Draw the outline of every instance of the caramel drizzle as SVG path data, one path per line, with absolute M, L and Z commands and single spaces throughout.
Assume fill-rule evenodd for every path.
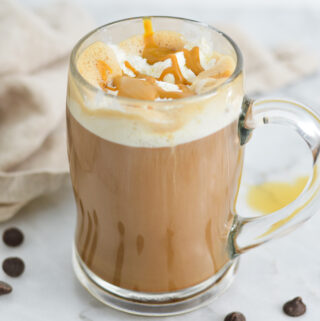
M 97 62 L 97 68 L 101 76 L 103 82 L 107 82 L 108 76 L 107 78 L 108 73 L 106 72 L 112 73 L 112 71 L 111 67 L 104 62 L 105 61 L 99 60 Z
M 190 50 L 185 49 L 181 50 L 175 50 L 168 48 L 159 46 L 155 43 L 154 38 L 154 33 L 151 20 L 147 18 L 143 20 L 144 26 L 144 40 L 145 46 L 142 55 L 142 57 L 146 59 L 149 64 L 153 65 L 154 63 L 168 59 L 172 59 L 172 72 L 176 79 L 180 77 L 175 75 L 181 73 L 175 54 L 182 51 L 184 54 L 186 61 L 186 66 L 193 71 L 194 74 L 197 75 L 204 70 L 200 62 L 200 56 L 199 47 L 194 47 Z
M 141 77 L 142 74 L 135 69 L 128 61 L 124 61 L 126 62 L 124 63 L 126 67 L 134 73 L 136 77 L 140 77 L 139 76 Z M 146 75 L 144 76 L 148 77 L 153 78 L 151 77 Z
M 175 84 L 179 84 L 190 85 L 192 84 L 184 78 L 179 67 L 178 61 L 176 56 L 173 54 L 171 54 L 167 57 L 171 59 L 172 63 L 172 65 L 164 70 L 163 71 L 159 78 L 160 81 L 163 81 L 165 76 L 169 74 L 171 74 L 173 75 L 175 80 Z
M 176 51 L 165 47 L 161 47 L 156 44 L 154 38 L 154 33 L 152 23 L 150 19 L 149 18 L 145 18 L 144 20 L 143 18 L 144 30 L 144 42 L 145 46 L 142 55 L 142 57 L 146 59 L 148 63 L 152 65 L 156 63 L 156 62 L 163 61 L 169 58 L 172 58 L 169 56 L 177 52 Z
M 197 75 L 203 71 L 204 71 L 204 69 L 201 65 L 200 60 L 200 51 L 199 47 L 193 47 L 191 50 L 183 49 L 184 54 L 187 68 L 191 69 L 195 75 Z
M 157 79 L 139 72 L 127 61 L 125 61 L 125 66 L 134 73 L 135 77 L 131 77 L 125 74 L 118 76 L 113 79 L 113 87 L 108 85 L 108 73 L 112 74 L 112 69 L 104 61 L 98 60 L 97 67 L 102 79 L 102 81 L 100 85 L 102 89 L 107 90 L 118 91 L 118 96 L 122 96 L 127 97 L 146 100 L 154 100 L 158 98 L 174 99 L 186 97 L 195 93 L 186 86 L 192 84 L 184 78 L 179 66 L 177 58 L 175 54 L 182 51 L 185 57 L 187 67 L 192 70 L 195 75 L 197 75 L 204 70 L 200 62 L 199 47 L 194 47 L 190 50 L 185 49 L 181 50 L 174 50 L 169 48 L 158 46 L 155 42 L 154 37 L 154 33 L 151 20 L 147 18 L 143 20 L 144 26 L 144 40 L 145 46 L 141 56 L 146 59 L 148 63 L 152 65 L 159 61 L 171 60 L 171 66 L 165 69 Z M 156 80 L 163 81 L 167 74 L 172 74 L 175 80 L 175 84 L 179 87 L 180 91 L 165 91 L 156 84 Z
M 152 65 L 158 62 L 166 60 L 171 58 L 171 66 L 165 69 L 160 76 L 158 80 L 163 81 L 165 76 L 168 74 L 172 74 L 175 80 L 175 84 L 179 84 L 190 85 L 191 83 L 186 80 L 183 76 L 179 66 L 177 58 L 175 54 L 182 50 L 175 50 L 168 48 L 159 46 L 155 43 L 154 38 L 154 33 L 151 20 L 147 18 L 143 20 L 144 26 L 144 40 L 145 46 L 142 55 L 142 57 L 146 59 L 148 63 Z M 202 67 L 200 62 L 199 47 L 195 47 L 190 50 L 184 49 L 182 51 L 184 54 L 186 61 L 186 66 L 190 69 L 197 75 L 204 70 Z
M 117 91 L 117 88 L 115 88 L 108 86 L 107 81 L 108 83 L 108 73 L 112 74 L 112 69 L 108 64 L 101 60 L 98 60 L 97 63 L 97 68 L 100 74 L 102 81 L 100 84 L 101 88 L 105 90 L 107 89 L 113 91 Z
M 192 95 L 193 91 L 186 86 L 182 84 L 178 84 L 178 86 L 181 91 L 166 91 L 164 90 L 156 84 L 156 78 L 143 74 L 139 72 L 127 61 L 125 61 L 125 66 L 132 71 L 135 75 L 135 77 L 131 77 L 126 75 L 115 77 L 114 82 L 115 86 L 119 89 L 118 96 L 128 97 L 147 100 L 154 100 L 157 98 L 169 98 L 174 99 L 186 97 Z

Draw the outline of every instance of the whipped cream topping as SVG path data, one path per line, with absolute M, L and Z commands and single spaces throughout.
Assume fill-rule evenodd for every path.
M 128 76 L 135 77 L 134 72 L 126 66 L 125 61 L 129 62 L 132 67 L 140 73 L 153 77 L 157 80 L 165 69 L 172 66 L 172 60 L 168 59 L 151 64 L 148 63 L 146 58 L 144 58 L 140 55 L 135 55 L 128 53 L 117 45 L 109 43 L 107 45 L 113 50 L 117 58 L 119 64 L 123 72 Z M 184 47 L 189 50 L 195 47 L 199 47 L 199 52 L 200 62 L 204 70 L 211 68 L 215 65 L 217 56 L 212 47 L 205 38 L 202 38 L 198 41 L 187 41 Z M 186 61 L 184 51 L 179 51 L 173 54 L 176 56 L 180 71 L 185 79 L 192 85 L 196 79 L 196 76 L 193 71 L 186 66 Z M 170 74 L 167 74 L 162 81 L 155 82 L 165 91 L 181 91 L 175 83 L 174 75 Z M 117 91 L 106 90 L 107 92 L 113 95 L 117 95 Z M 170 100 L 173 98 L 159 98 L 156 100 Z
M 172 39 L 180 41 L 178 50 L 174 50 L 169 53 L 170 59 L 165 55 L 161 57 L 154 63 L 148 63 L 148 56 L 141 55 L 141 38 L 134 37 L 128 39 L 127 45 L 98 42 L 93 43 L 80 53 L 77 64 L 78 69 L 82 76 L 98 88 L 97 93 L 82 93 L 75 79 L 70 74 L 69 87 L 68 108 L 77 121 L 93 133 L 109 141 L 128 146 L 154 148 L 174 146 L 196 140 L 216 132 L 234 121 L 239 117 L 243 95 L 242 80 L 241 76 L 229 84 L 220 88 L 214 95 L 184 102 L 174 98 L 180 94 L 197 95 L 218 85 L 231 75 L 235 67 L 235 61 L 231 56 L 218 53 L 214 51 L 213 44 L 205 38 L 190 41 L 183 38 L 181 34 L 168 32 L 163 32 L 156 34 L 158 42 L 167 43 Z M 144 88 L 149 89 L 152 94 L 155 86 L 158 96 L 135 103 L 126 103 L 104 94 L 106 92 L 112 95 L 120 95 L 124 87 L 118 86 L 121 81 L 129 86 L 125 87 L 126 92 L 121 96 L 134 97 L 136 87 L 143 92 Z M 190 55 L 195 47 L 198 51 L 193 57 L 193 62 L 200 61 L 200 66 L 196 64 L 190 64 Z M 176 77 L 177 66 L 181 75 L 177 82 Z M 176 68 L 173 72 L 165 72 L 171 68 Z M 99 61 L 101 70 L 96 69 Z M 157 101 L 162 101 L 161 106 L 157 105 Z M 132 46 L 137 48 L 131 50 Z

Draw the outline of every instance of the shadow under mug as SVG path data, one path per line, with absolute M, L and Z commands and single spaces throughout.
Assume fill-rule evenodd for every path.
M 171 101 L 143 101 L 110 95 L 91 85 L 81 76 L 76 67 L 79 54 L 89 45 L 96 41 L 117 43 L 131 36 L 143 33 L 142 17 L 113 22 L 98 28 L 81 39 L 72 51 L 70 63 L 67 103 L 68 151 L 71 177 L 77 206 L 78 216 L 73 258 L 75 273 L 82 284 L 91 294 L 104 303 L 117 309 L 135 314 L 155 316 L 177 314 L 193 310 L 208 303 L 228 288 L 235 276 L 239 255 L 259 245 L 289 232 L 309 218 L 319 207 L 319 166 L 320 120 L 314 112 L 299 103 L 281 99 L 252 100 L 243 93 L 242 57 L 238 47 L 228 36 L 213 27 L 191 20 L 169 17 L 151 17 L 156 30 L 172 30 L 182 33 L 188 40 L 203 37 L 211 41 L 216 51 L 232 56 L 236 62 L 235 71 L 225 82 L 207 93 Z M 313 157 L 313 172 L 300 197 L 284 208 L 267 216 L 246 219 L 245 213 L 236 213 L 235 206 L 240 183 L 245 145 L 254 129 L 269 124 L 275 124 L 295 129 L 307 144 Z M 195 138 L 169 146 L 160 140 L 159 146 L 153 146 L 150 142 L 158 133 L 175 132 L 177 124 L 192 122 L 193 117 L 185 119 L 185 115 L 200 110 L 207 112 L 207 121 Z M 118 106 L 129 113 L 130 117 L 124 121 L 121 115 L 111 116 L 102 107 Z M 125 143 L 134 133 L 129 130 L 134 122 L 135 130 L 145 130 L 138 143 Z M 146 118 L 136 114 L 141 108 L 148 113 Z M 122 134 L 127 130 L 129 135 Z

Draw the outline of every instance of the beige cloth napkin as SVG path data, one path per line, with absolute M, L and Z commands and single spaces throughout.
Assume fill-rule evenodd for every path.
M 33 11 L 12 0 L 0 0 L 0 39 L 1 43 L 0 58 L 0 220 L 4 220 L 13 216 L 24 204 L 40 195 L 57 189 L 68 180 L 68 167 L 66 151 L 65 122 L 64 118 L 66 94 L 68 57 L 72 48 L 77 40 L 93 28 L 92 20 L 84 10 L 69 2 L 61 2 Z
M 0 39 L 1 43 L 0 60 L 0 221 L 11 218 L 21 207 L 34 198 L 57 189 L 68 180 L 68 166 L 66 150 L 65 123 L 65 102 L 67 75 L 67 60 L 72 47 L 78 39 L 93 28 L 90 17 L 80 8 L 67 2 L 61 2 L 35 11 L 25 8 L 12 0 L 0 0 Z M 246 35 L 235 26 L 222 26 L 223 30 L 237 41 L 244 54 L 247 74 L 247 87 L 249 92 L 264 93 L 292 82 L 315 71 L 317 67 L 317 58 L 299 47 L 293 49 L 288 47 L 274 51 L 269 50 Z

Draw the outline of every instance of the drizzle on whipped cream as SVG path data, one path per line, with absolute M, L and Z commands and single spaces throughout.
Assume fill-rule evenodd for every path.
M 115 79 L 108 81 L 107 74 L 111 71 L 111 67 L 106 64 L 105 68 L 100 70 L 102 81 L 100 85 L 103 89 L 112 94 L 128 97 L 149 100 L 153 100 L 181 98 L 195 94 L 191 87 L 196 77 L 205 70 L 203 66 L 209 68 L 215 64 L 218 56 L 213 56 L 208 59 L 209 46 L 203 45 L 204 50 L 200 50 L 200 46 L 183 46 L 185 48 L 176 50 L 159 46 L 154 39 L 154 33 L 150 19 L 144 19 L 144 49 L 141 56 L 137 55 L 127 55 L 126 52 L 115 45 L 109 45 L 115 53 L 122 70 L 122 75 L 115 77 Z M 123 88 L 128 86 L 132 88 Z
M 143 49 L 138 53 L 133 54 L 119 45 L 98 43 L 95 49 L 95 43 L 90 46 L 93 54 L 96 54 L 95 61 L 96 75 L 94 70 L 90 70 L 101 88 L 108 93 L 114 95 L 145 100 L 168 100 L 182 98 L 200 93 L 214 86 L 223 81 L 231 75 L 235 67 L 235 63 L 231 57 L 222 55 L 214 51 L 205 39 L 201 39 L 195 43 L 185 41 L 181 42 L 180 35 L 175 33 L 177 44 L 169 46 L 165 41 L 162 42 L 156 39 L 151 20 L 147 17 L 144 21 Z M 84 66 L 89 65 L 94 68 L 89 60 L 90 54 L 86 59 Z

